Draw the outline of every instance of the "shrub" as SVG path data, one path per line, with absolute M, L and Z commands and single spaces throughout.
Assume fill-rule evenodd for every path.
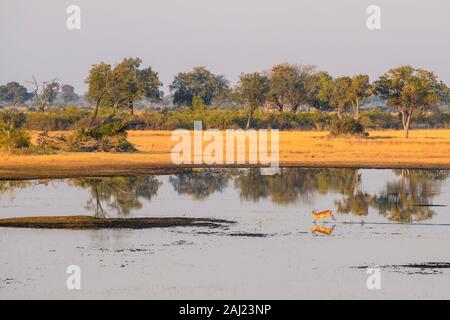
M 38 130 L 45 131 L 43 130 L 56 131 L 69 130 L 74 128 L 79 121 L 88 117 L 90 112 L 79 108 L 73 107 L 69 107 L 62 109 L 51 109 L 45 112 L 28 112 L 26 115 L 26 121 L 24 127 L 30 130 Z
M 92 129 L 78 129 L 69 137 L 68 141 L 71 151 L 76 152 L 92 152 L 96 151 L 109 152 L 131 152 L 136 150 L 132 144 L 127 139 L 127 134 L 126 130 L 129 123 L 128 121 L 120 118 L 107 118 Z
M 383 111 L 378 108 L 374 108 L 374 109 L 362 112 L 360 119 L 361 124 L 367 128 L 376 129 L 400 129 L 402 125 L 400 119 L 397 115 L 392 113 L 388 111 Z
M 22 127 L 25 121 L 25 117 L 23 113 L 14 112 L 10 111 L 0 112 L 0 148 L 5 149 L 10 153 L 16 150 L 25 149 L 29 148 L 31 143 L 31 138 L 28 132 L 23 129 Z
M 330 135 L 335 136 L 344 135 L 365 136 L 369 134 L 365 133 L 364 126 L 358 121 L 351 117 L 347 116 L 340 119 L 336 118 L 331 122 Z

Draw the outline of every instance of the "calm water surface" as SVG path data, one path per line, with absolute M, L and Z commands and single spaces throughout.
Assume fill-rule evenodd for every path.
M 178 216 L 226 219 L 236 221 L 235 225 L 218 229 L 179 228 L 136 230 L 101 230 L 93 231 L 0 229 L 0 297 L 101 298 L 131 297 L 144 298 L 372 298 L 391 297 L 420 298 L 450 298 L 449 268 L 431 268 L 437 263 L 450 263 L 450 171 L 434 170 L 294 169 L 283 169 L 275 175 L 265 175 L 260 169 L 198 170 L 188 173 L 172 175 L 27 181 L 0 181 L 0 218 L 10 217 L 87 214 L 102 217 L 155 217 Z M 65 289 L 65 268 L 71 264 L 81 265 L 85 287 L 79 293 Z M 383 277 L 383 290 L 370 291 L 366 286 L 366 266 L 381 268 Z M 313 210 L 333 210 L 337 220 L 314 225 L 309 213 Z M 406 266 L 419 263 L 426 264 L 424 268 Z

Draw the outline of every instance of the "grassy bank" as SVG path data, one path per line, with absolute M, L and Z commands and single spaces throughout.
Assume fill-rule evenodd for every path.
M 102 218 L 97 218 L 89 216 L 56 216 L 52 217 L 30 217 L 20 218 L 0 219 L 0 227 L 23 228 L 48 229 L 69 229 L 76 230 L 99 229 L 140 229 L 153 228 L 176 227 L 218 227 L 232 222 L 222 220 L 185 218 L 130 218 L 124 219 Z
M 369 131 L 370 135 L 367 139 L 349 138 L 328 138 L 328 132 L 308 131 L 284 131 L 280 133 L 280 161 L 282 166 L 325 167 L 356 167 L 379 168 L 423 168 L 450 169 L 450 130 L 443 129 L 439 130 L 413 130 L 409 139 L 402 139 L 403 132 L 394 130 L 378 131 Z M 129 154 L 101 153 L 69 153 L 49 155 L 0 155 L 0 178 L 5 179 L 92 176 L 148 174 L 170 172 L 183 169 L 172 164 L 171 157 L 171 151 L 174 144 L 171 140 L 171 131 L 129 131 L 129 141 L 133 143 L 140 152 Z

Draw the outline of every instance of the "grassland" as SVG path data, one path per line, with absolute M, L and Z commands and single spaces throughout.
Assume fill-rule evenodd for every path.
M 401 168 L 419 168 L 450 169 L 450 130 L 415 130 L 411 132 L 409 139 L 404 139 L 401 131 L 386 130 L 388 131 L 371 131 L 369 138 L 329 138 L 327 132 L 307 131 L 285 131 L 280 133 L 280 166 L 325 167 Z M 171 141 L 171 131 L 130 131 L 128 140 L 133 143 L 140 152 L 129 154 L 101 153 L 66 153 L 50 155 L 0 155 L 0 178 L 7 179 L 42 178 L 84 176 L 129 175 L 158 173 L 182 169 L 189 166 L 178 167 L 173 165 L 171 159 L 171 150 L 175 143 Z

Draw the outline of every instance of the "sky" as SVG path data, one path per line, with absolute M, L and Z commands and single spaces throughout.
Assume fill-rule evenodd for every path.
M 97 0 L 0 0 L 0 85 L 14 80 L 25 84 L 34 76 L 40 81 L 57 78 L 64 83 L 75 86 L 76 92 L 82 94 L 88 88 L 84 82 L 91 65 L 102 61 L 113 64 L 119 62 L 125 57 L 141 57 L 144 67 L 150 66 L 159 73 L 166 93 L 168 85 L 178 72 L 188 71 L 195 66 L 203 65 L 215 73 L 224 74 L 234 85 L 241 73 L 261 71 L 283 62 L 316 65 L 318 69 L 328 71 L 334 76 L 366 73 L 374 80 L 390 68 L 405 64 L 432 70 L 446 83 L 450 85 L 450 0 L 203 0 L 135 0 L 119 1 Z M 71 5 L 78 5 L 81 10 L 81 30 L 70 30 L 65 26 L 69 15 L 65 10 Z M 369 30 L 365 24 L 369 16 L 366 10 L 372 4 L 381 8 L 381 30 Z

